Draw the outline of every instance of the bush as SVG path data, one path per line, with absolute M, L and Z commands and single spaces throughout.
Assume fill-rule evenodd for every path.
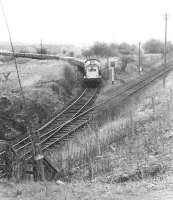
M 58 85 L 54 83 L 55 84 L 53 84 L 50 86 L 53 92 L 55 92 L 57 94 L 61 93 L 60 92 L 59 86 Z
M 0 56 L 0 61 L 5 62 L 9 62 L 13 60 L 14 60 L 13 56 Z
M 75 82 L 75 75 L 71 68 L 67 66 L 65 66 L 64 73 L 64 78 L 68 83 L 68 85 L 69 83 L 71 87 Z

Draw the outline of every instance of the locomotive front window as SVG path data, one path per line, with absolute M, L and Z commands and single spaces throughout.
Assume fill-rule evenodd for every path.
M 91 72 L 92 71 L 96 71 L 96 69 L 94 68 L 90 68 L 87 70 Z

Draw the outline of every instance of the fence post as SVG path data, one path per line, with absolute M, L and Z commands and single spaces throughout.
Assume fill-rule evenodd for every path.
M 171 103 L 168 99 L 167 104 L 167 125 L 170 130 L 171 126 L 171 114 L 170 112 L 171 108 L 171 104 L 170 106 Z
M 155 97 L 153 95 L 151 99 L 152 100 L 152 104 L 153 116 L 155 119 Z
M 165 90 L 166 86 L 166 77 L 164 75 L 163 80 L 163 87 Z
M 114 84 L 115 78 L 115 62 L 111 62 L 111 72 L 112 82 L 112 86 Z
M 131 108 L 129 114 L 130 120 L 130 124 L 131 132 L 131 136 L 133 136 L 135 132 L 135 128 L 133 116 L 133 115 Z
M 173 90 L 171 88 L 170 91 L 170 102 L 172 106 L 173 94 Z
M 101 153 L 100 141 L 97 129 L 95 132 L 96 138 L 97 148 L 97 152 L 99 156 Z

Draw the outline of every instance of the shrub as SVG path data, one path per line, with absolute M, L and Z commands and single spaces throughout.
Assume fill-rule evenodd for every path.
M 75 75 L 71 68 L 67 66 L 64 68 L 64 78 L 67 82 L 67 83 L 71 85 L 69 86 L 73 86 L 73 85 L 75 82 Z

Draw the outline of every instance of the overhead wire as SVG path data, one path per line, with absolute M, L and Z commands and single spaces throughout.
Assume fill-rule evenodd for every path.
M 26 101 L 24 93 L 22 86 L 22 85 L 21 81 L 18 67 L 17 62 L 15 55 L 14 45 L 13 44 L 11 35 L 7 19 L 4 8 L 2 1 L 0 0 L 0 4 L 1 8 L 5 23 L 6 27 L 8 32 L 9 38 L 10 43 L 13 57 L 16 70 L 17 74 L 17 76 L 18 80 L 21 93 L 23 100 L 24 106 L 26 106 Z
M 15 56 L 15 51 L 14 46 L 13 44 L 11 35 L 10 30 L 4 8 L 2 1 L 3 0 L 0 0 L 0 5 L 4 19 L 6 27 L 8 32 L 10 44 L 12 52 L 12 54 L 14 61 L 16 71 L 17 75 L 17 77 L 20 89 L 21 95 L 23 100 L 24 108 L 26 109 L 27 107 L 26 100 L 23 88 L 22 89 L 22 85 L 20 77 L 19 68 L 18 70 L 17 60 Z M 28 132 L 27 130 L 30 139 L 31 141 L 33 153 L 34 156 L 35 153 L 35 149 L 33 141 L 31 131 L 32 133 L 30 122 L 31 121 L 27 120 L 27 124 Z

